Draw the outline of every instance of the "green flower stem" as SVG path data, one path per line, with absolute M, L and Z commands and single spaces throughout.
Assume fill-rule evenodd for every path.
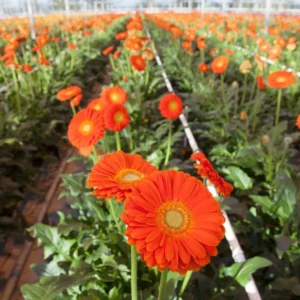
M 118 131 L 116 131 L 115 134 L 116 142 L 116 146 L 118 151 L 122 149 L 121 148 L 120 135 Z
M 188 271 L 187 274 L 186 274 L 180 289 L 179 296 L 183 296 L 181 295 L 183 294 L 190 279 L 192 275 L 193 271 Z
M 252 129 L 252 133 L 254 133 L 256 128 L 257 117 L 257 113 L 259 100 L 259 89 L 257 89 L 257 90 L 254 102 L 253 110 L 253 114 Z
M 275 123 L 275 127 L 273 135 L 273 143 L 277 137 L 278 133 L 278 127 L 280 112 L 281 103 L 282 93 L 282 89 L 279 89 L 278 94 L 277 101 L 276 114 Z
M 165 289 L 167 280 L 168 270 L 169 269 L 166 269 L 162 271 L 161 274 L 159 289 L 159 291 L 158 300 L 163 300 L 164 298 Z
M 238 102 L 239 98 L 238 95 L 239 87 L 237 87 L 239 86 L 235 87 L 235 96 L 234 111 L 233 116 L 236 116 L 238 108 Z
M 173 123 L 172 120 L 169 120 L 169 128 L 168 139 L 167 150 L 165 159 L 164 164 L 164 166 L 167 166 L 168 164 L 171 151 L 172 135 L 172 127 Z
M 128 75 L 131 75 L 132 73 L 131 63 L 130 60 L 129 53 L 126 49 L 125 51 L 125 53 L 128 69 Z
M 120 224 L 117 218 L 115 210 L 113 200 L 114 202 L 114 199 L 111 199 L 107 200 L 109 204 L 109 208 L 110 212 L 111 213 L 117 228 L 120 233 L 123 234 L 121 229 Z
M 73 115 L 76 115 L 76 110 L 74 106 L 72 105 L 70 105 L 72 110 Z
M 245 122 L 246 120 L 246 139 L 245 137 L 246 146 L 248 146 L 249 131 L 249 119 L 247 114 L 246 118 Z
M 111 54 L 109 54 L 109 60 L 112 68 L 114 72 L 116 71 L 116 67 L 114 61 L 114 60 Z
M 221 87 L 222 97 L 224 108 L 225 113 L 226 117 L 226 120 L 229 121 L 229 117 L 228 110 L 227 106 L 225 93 L 224 82 L 224 75 L 222 72 L 221 77 Z
M 12 69 L 12 73 L 14 85 L 15 90 L 16 94 L 16 102 L 17 112 L 19 116 L 21 113 L 21 108 L 19 94 L 19 89 L 17 76 L 16 71 L 15 69 Z
M 145 82 L 144 87 L 146 92 L 148 86 L 149 80 L 149 71 L 147 67 L 146 66 L 145 75 Z
M 247 81 L 248 76 L 247 72 L 244 76 L 243 87 L 243 91 L 241 103 L 241 108 L 244 104 L 246 95 Z
M 131 298 L 132 300 L 136 300 L 138 299 L 137 292 L 137 254 L 136 249 L 134 245 L 132 245 L 131 248 Z
M 128 128 L 129 144 L 130 151 L 132 151 L 134 146 L 134 142 L 132 137 L 132 133 L 130 125 L 126 128 Z
M 257 73 L 258 75 L 257 70 L 254 74 L 254 79 L 252 85 L 250 94 L 249 101 L 251 101 L 254 94 L 257 83 Z
M 72 71 L 74 67 L 75 57 L 75 50 L 70 50 L 71 52 L 71 59 L 70 68 Z
M 200 54 L 201 52 L 201 62 L 204 63 L 205 63 L 205 56 L 204 49 L 201 49 Z
M 94 163 L 97 163 L 98 161 L 98 156 L 97 151 L 95 145 L 93 147 L 93 157 Z

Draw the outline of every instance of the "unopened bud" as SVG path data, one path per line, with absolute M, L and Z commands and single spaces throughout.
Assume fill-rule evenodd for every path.
M 269 143 L 270 139 L 268 135 L 263 135 L 261 138 L 262 143 L 265 145 L 267 145 Z
M 247 116 L 247 113 L 244 111 L 243 110 L 240 114 L 240 120 L 245 120 Z

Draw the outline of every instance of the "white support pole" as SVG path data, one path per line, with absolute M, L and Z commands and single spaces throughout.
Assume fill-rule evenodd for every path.
M 31 38 L 34 39 L 36 38 L 35 30 L 34 25 L 34 17 L 33 13 L 32 0 L 27 0 L 27 11 L 29 19 L 30 24 Z
M 225 14 L 226 9 L 226 5 L 225 0 L 222 0 L 222 13 Z
M 264 28 L 266 33 L 267 33 L 269 26 L 270 12 L 271 4 L 271 0 L 266 0 L 265 15 L 265 28 Z
M 65 13 L 68 20 L 70 19 L 70 9 L 69 0 L 64 0 L 65 8 Z
M 191 12 L 192 9 L 192 0 L 189 0 L 188 3 L 188 7 Z
M 205 15 L 204 14 L 205 6 L 205 0 L 201 0 L 201 16 Z
M 243 251 L 236 236 L 233 228 L 226 212 L 227 211 L 222 210 L 222 213 L 225 218 L 225 223 L 223 224 L 225 229 L 225 237 L 229 244 L 229 246 L 232 252 L 232 256 L 235 262 L 241 263 L 246 261 Z M 200 150 L 195 139 L 187 120 L 183 112 L 179 117 L 183 127 L 191 148 L 193 152 L 199 152 Z M 261 300 L 261 297 L 254 280 L 251 274 L 248 279 L 248 283 L 246 284 L 245 289 L 247 293 L 250 300 Z M 156 50 L 154 43 L 152 43 L 156 61 L 161 70 L 166 86 L 169 92 L 174 92 L 173 88 L 170 81 L 164 68 L 161 60 Z M 213 197 L 218 198 L 219 196 L 217 191 L 214 185 L 209 182 L 208 181 L 207 186 Z M 151 41 L 151 36 L 149 31 L 147 28 L 147 35 Z

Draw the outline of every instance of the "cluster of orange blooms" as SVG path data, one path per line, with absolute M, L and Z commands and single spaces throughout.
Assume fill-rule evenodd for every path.
M 269 34 L 276 37 L 273 42 L 273 45 L 264 38 L 259 35 L 261 27 L 263 29 L 263 20 L 260 16 L 250 15 L 246 16 L 234 15 L 229 15 L 223 16 L 219 14 L 206 14 L 200 17 L 199 13 L 195 12 L 191 14 L 174 14 L 170 13 L 164 14 L 148 15 L 156 24 L 166 30 L 171 32 L 174 38 L 179 37 L 183 39 L 182 46 L 187 52 L 192 53 L 192 42 L 196 40 L 198 49 L 205 49 L 206 45 L 205 41 L 207 35 L 197 38 L 196 32 L 199 29 L 207 28 L 207 31 L 210 35 L 215 36 L 221 41 L 225 40 L 231 43 L 238 34 L 242 34 L 245 39 L 253 39 L 258 48 L 259 53 L 268 53 L 268 58 L 274 60 L 279 58 L 283 50 L 294 51 L 297 46 L 297 38 L 294 36 L 286 39 L 279 35 L 281 31 L 296 29 L 299 33 L 299 18 L 294 17 L 288 18 L 288 21 L 281 18 L 276 19 L 278 26 L 269 28 Z M 181 29 L 182 26 L 187 29 Z
M 127 94 L 120 86 L 112 86 L 104 89 L 101 94 L 101 97 L 96 99 L 91 100 L 86 109 L 83 109 L 73 117 L 70 123 L 68 131 L 68 136 L 71 143 L 74 147 L 78 148 L 83 155 L 88 156 L 93 150 L 94 145 L 104 136 L 105 129 L 113 131 L 120 131 L 126 127 L 130 122 L 129 115 L 124 105 L 127 99 Z M 81 88 L 77 86 L 71 86 L 58 91 L 57 98 L 61 101 L 65 101 L 70 100 L 70 105 L 74 107 L 79 105 L 83 97 Z
M 198 270 L 203 266 L 209 263 L 211 256 L 217 255 L 217 247 L 224 236 L 223 217 L 218 203 L 201 181 L 190 175 L 174 170 L 160 171 L 137 154 L 126 154 L 122 150 L 101 156 L 100 161 L 96 162 L 88 177 L 87 185 L 98 198 L 109 200 L 113 198 L 117 201 L 124 203 L 124 212 L 120 218 L 127 226 L 125 233 L 128 238 L 128 243 L 135 246 L 138 252 L 149 267 L 157 266 L 161 271 L 167 268 L 184 275 L 189 270 Z M 68 130 L 68 137 L 71 144 L 77 148 L 82 154 L 89 155 L 99 140 L 103 138 L 106 130 L 121 131 L 130 123 L 130 118 L 125 106 L 127 99 L 127 92 L 119 86 L 111 86 L 102 90 L 101 97 L 90 101 L 87 107 L 79 111 L 71 120 Z M 158 109 L 163 117 L 169 120 L 177 119 L 183 111 L 183 104 L 181 98 L 173 93 L 168 93 L 161 98 Z M 147 45 L 148 40 L 135 34 L 133 30 L 140 31 L 142 25 L 139 17 L 134 16 L 128 24 L 126 33 L 117 34 L 117 40 L 129 39 L 131 43 L 124 41 L 124 47 L 129 51 L 137 51 L 130 47 L 136 42 Z M 58 99 L 62 101 L 71 100 L 72 103 L 82 92 L 79 87 L 74 86 L 61 90 L 57 95 Z M 116 48 L 111 46 L 103 51 L 106 56 Z M 133 67 L 137 70 L 134 59 L 132 54 L 130 61 Z
M 148 15 L 157 25 L 172 33 L 173 38 L 179 38 L 183 39 L 182 46 L 188 53 L 192 54 L 192 44 L 194 41 L 200 51 L 207 48 L 206 41 L 208 37 L 205 35 L 197 37 L 197 29 L 207 26 L 211 33 L 216 34 L 216 33 L 212 24 L 217 25 L 223 24 L 225 22 L 227 24 L 226 29 L 227 34 L 232 31 L 237 32 L 239 31 L 238 27 L 234 25 L 231 20 L 226 19 L 230 17 L 224 17 L 213 14 L 204 15 L 204 20 L 196 21 L 194 20 L 195 16 L 194 14 L 187 15 L 175 14 L 161 14 L 159 15 Z M 215 58 L 210 65 L 203 62 L 199 65 L 199 71 L 202 73 L 206 73 L 211 69 L 212 72 L 216 74 L 221 74 L 225 72 L 229 65 L 229 55 L 233 55 L 235 53 L 230 49 L 224 49 L 224 52 L 228 55 L 222 55 Z M 286 88 L 292 85 L 296 82 L 296 76 L 290 72 L 286 71 L 276 71 L 269 75 L 267 79 L 268 86 L 271 88 L 277 88 L 279 89 Z M 296 38 L 292 37 L 287 41 L 279 35 L 274 41 L 275 46 L 267 49 L 269 49 L 269 58 L 274 59 L 279 59 L 283 47 L 291 47 L 292 43 L 295 50 L 296 46 Z M 259 45 L 266 44 L 265 40 L 257 36 L 254 24 L 252 22 L 247 29 L 247 34 L 252 33 L 252 36 Z M 249 73 L 252 69 L 251 61 L 247 60 L 240 65 L 240 72 L 244 74 Z M 259 55 L 255 55 L 254 58 L 260 71 L 264 70 L 265 64 Z M 265 89 L 266 85 L 264 82 L 262 74 L 257 74 L 257 85 L 259 89 Z M 219 50 L 215 48 L 211 48 L 208 53 L 214 57 L 218 54 Z M 183 30 L 178 26 L 178 19 L 187 29 Z M 191 23 L 191 17 L 194 21 Z M 245 23 L 244 18 L 242 23 Z
M 42 50 L 49 42 L 58 43 L 60 42 L 61 38 L 54 35 L 56 31 L 57 22 L 63 31 L 86 37 L 92 35 L 91 29 L 104 29 L 114 20 L 121 16 L 116 14 L 110 14 L 112 15 L 94 16 L 90 16 L 84 21 L 81 16 L 74 17 L 69 21 L 60 16 L 49 16 L 45 18 L 35 18 L 36 43 L 32 50 L 33 53 L 38 53 L 38 63 L 41 65 L 50 66 L 50 61 L 45 56 Z M 4 52 L 0 59 L 4 63 L 6 67 L 13 69 L 24 69 L 25 73 L 29 73 L 33 70 L 31 64 L 26 63 L 22 65 L 21 62 L 22 58 L 18 57 L 19 53 L 17 50 L 21 43 L 25 43 L 29 36 L 30 31 L 27 19 L 14 19 L 14 23 L 10 20 L 4 21 L 4 25 L 0 29 L 1 38 L 7 42 L 4 48 Z M 67 41 L 67 46 L 70 50 L 74 50 L 78 47 L 74 44 Z M 36 60 L 34 57 L 32 61 Z
M 126 31 L 118 33 L 115 38 L 119 41 L 124 39 L 124 51 L 128 51 L 130 53 L 134 52 L 135 53 L 130 55 L 130 61 L 132 68 L 136 71 L 140 72 L 145 70 L 147 64 L 146 60 L 150 61 L 154 59 L 154 55 L 153 51 L 149 48 L 147 46 L 149 42 L 149 38 L 145 36 L 138 34 L 143 30 L 142 21 L 139 15 L 135 14 L 128 23 L 126 27 Z M 112 45 L 103 50 L 103 55 L 108 55 L 114 51 L 113 56 L 114 59 L 117 59 L 121 53 L 121 49 L 117 49 Z

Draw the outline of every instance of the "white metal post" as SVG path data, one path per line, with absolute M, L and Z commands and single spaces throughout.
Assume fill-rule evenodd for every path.
M 188 7 L 191 12 L 192 9 L 192 0 L 189 0 L 188 3 Z
M 29 19 L 30 24 L 30 28 L 31 34 L 32 39 L 35 39 L 36 37 L 34 25 L 34 17 L 33 13 L 32 0 L 27 0 L 27 11 Z
M 267 33 L 269 26 L 270 12 L 271 4 L 271 0 L 266 0 L 265 15 L 265 32 Z
M 222 0 L 222 13 L 225 14 L 225 4 L 226 6 L 225 0 Z
M 64 0 L 65 6 L 65 10 L 66 16 L 69 21 L 70 18 L 70 9 L 69 0 Z
M 204 14 L 205 4 L 205 0 L 201 0 L 201 13 L 202 17 Z

